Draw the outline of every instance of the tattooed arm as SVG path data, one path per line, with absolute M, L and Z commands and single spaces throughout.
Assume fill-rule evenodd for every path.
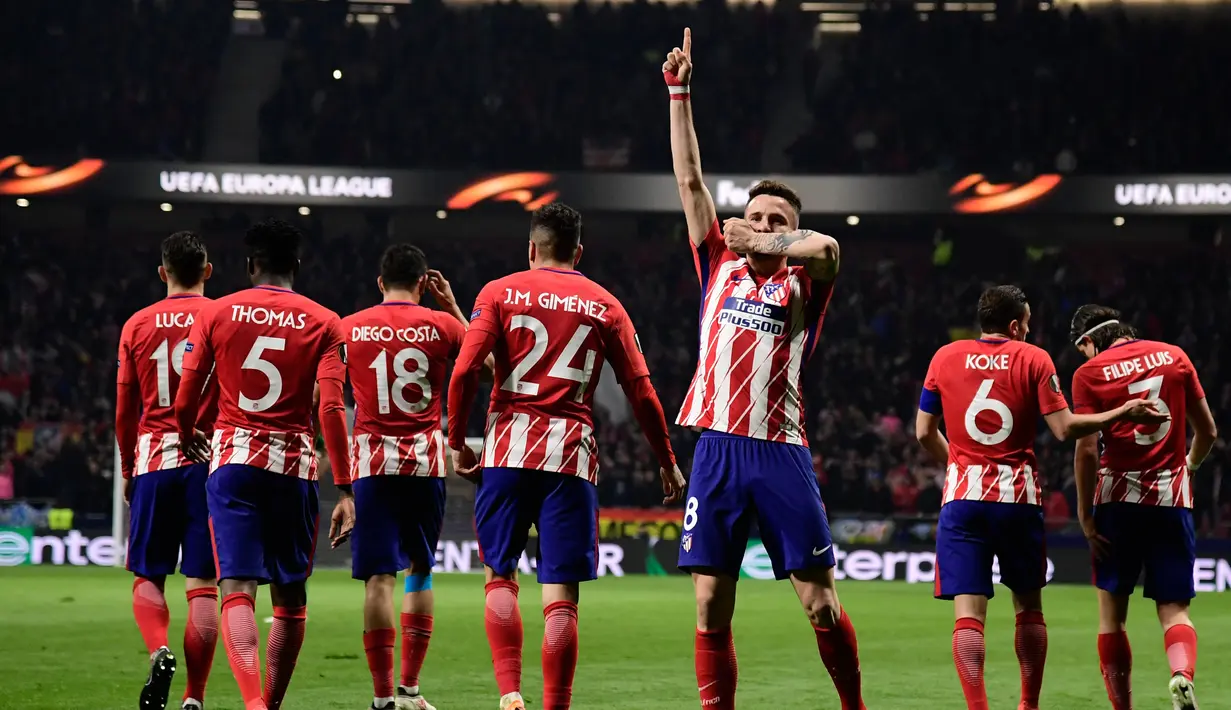
M 745 254 L 750 253 L 770 255 L 779 255 L 806 260 L 808 275 L 820 281 L 832 280 L 836 275 L 839 264 L 839 249 L 837 241 L 829 236 L 805 228 L 783 233 L 764 233 L 755 231 L 745 219 L 731 218 L 724 223 L 724 235 L 728 248 L 733 252 Z

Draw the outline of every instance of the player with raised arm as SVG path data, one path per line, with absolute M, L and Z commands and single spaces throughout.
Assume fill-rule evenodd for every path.
M 1062 393 L 1052 359 L 1043 349 L 1025 342 L 1029 332 L 1030 308 L 1025 295 L 1017 286 L 1001 285 L 985 290 L 978 301 L 979 338 L 945 344 L 933 357 L 921 392 L 915 433 L 922 447 L 947 469 L 937 533 L 935 597 L 954 601 L 953 656 L 968 710 L 986 710 L 989 706 L 984 682 L 985 626 L 988 600 L 994 596 L 993 565 L 997 557 L 1002 582 L 1011 590 L 1016 614 L 1015 647 L 1021 670 L 1021 710 L 1038 710 L 1048 643 L 1041 593 L 1048 580 L 1042 497 L 1033 447 L 1039 415 L 1060 441 L 1091 435 L 1118 421 L 1160 422 L 1168 419 L 1145 400 L 1131 400 L 1109 411 L 1096 414 L 1072 414 Z M 939 431 L 942 416 L 949 440 Z
M 343 389 L 345 348 L 339 316 L 290 289 L 298 269 L 299 229 L 277 219 L 252 225 L 246 235 L 248 273 L 254 287 L 218 299 L 201 312 L 185 347 L 183 379 L 174 405 L 182 446 L 193 459 L 213 458 L 206 487 L 214 549 L 222 595 L 222 637 L 246 710 L 275 710 L 281 706 L 302 644 L 307 613 L 306 578 L 310 576 L 318 523 L 317 455 L 314 446 L 313 405 L 315 387 L 319 385 L 319 420 L 339 497 L 329 535 L 335 546 L 348 537 L 354 518 Z M 268 636 L 265 684 L 262 691 L 254 598 L 259 584 L 270 583 L 274 619 Z M 212 370 L 221 390 L 213 443 L 194 427 L 202 383 Z
M 1133 327 L 1120 321 L 1119 311 L 1092 303 L 1078 308 L 1071 322 L 1070 338 L 1087 360 L 1073 376 L 1074 410 L 1082 412 L 1111 408 L 1132 397 L 1144 396 L 1160 401 L 1159 409 L 1174 418 L 1151 428 L 1118 422 L 1103 433 L 1101 457 L 1098 437 L 1091 435 L 1078 440 L 1074 459 L 1079 519 L 1092 548 L 1100 615 L 1098 649 L 1106 688 L 1114 710 L 1131 710 L 1131 652 L 1125 626 L 1131 594 L 1144 570 L 1144 596 L 1154 600 L 1164 633 L 1164 646 L 1172 674 L 1169 688 L 1175 710 L 1194 710 L 1197 706 L 1193 684 L 1197 654 L 1197 636 L 1189 616 L 1189 605 L 1194 595 L 1195 534 L 1192 513 L 1191 473 L 1205 460 L 1217 437 L 1216 425 L 1193 364 L 1182 348 L 1162 342 L 1139 339 Z M 1186 449 L 1185 427 L 1172 425 L 1186 420 L 1194 432 L 1191 447 Z
M 599 456 L 593 430 L 593 399 L 605 360 L 612 366 L 660 466 L 666 504 L 679 500 L 685 479 L 676 466 L 665 419 L 629 316 L 615 297 L 574 269 L 582 254 L 580 214 L 561 203 L 542 206 L 530 218 L 529 269 L 491 282 L 480 291 L 449 387 L 448 439 L 457 473 L 478 481 L 475 506 L 477 535 L 486 572 L 486 625 L 502 710 L 525 708 L 521 692 L 523 630 L 518 604 L 517 570 L 532 524 L 538 529 L 538 580 L 542 585 L 545 625 L 542 653 L 544 710 L 569 709 L 578 652 L 578 616 L 579 584 L 597 577 Z M 487 422 L 482 463 L 465 444 L 466 425 L 475 395 L 480 368 L 489 353 L 494 353 L 495 380 Z
M 193 322 L 208 301 L 203 288 L 213 271 L 204 245 L 196 233 L 176 232 L 162 242 L 159 277 L 167 286 L 167 297 L 137 312 L 123 326 L 119 347 L 115 427 L 130 517 L 127 567 L 134 575 L 133 614 L 151 657 L 149 674 L 140 695 L 140 710 L 162 710 L 166 704 L 177 660 L 168 647 L 169 612 L 164 594 L 166 578 L 178 567 L 186 579 L 188 610 L 183 646 L 188 678 L 181 708 L 201 710 L 218 635 L 217 580 L 209 532 L 205 485 L 209 466 L 191 461 L 181 454 L 173 404 L 180 381 L 184 351 Z M 195 426 L 211 432 L 218 388 L 212 383 L 207 386 L 206 403 Z
M 445 509 L 446 450 L 441 425 L 447 369 L 460 350 L 467 323 L 442 273 L 429 269 L 422 250 L 409 244 L 394 244 L 383 253 L 377 283 L 383 302 L 342 319 L 347 344 L 348 370 L 355 401 L 355 421 L 351 463 L 357 520 L 351 537 L 353 577 L 365 581 L 364 646 L 374 686 L 373 710 L 435 710 L 420 694 L 419 679 L 433 627 L 432 572 Z M 395 639 L 393 597 L 398 570 L 407 570 L 401 615 L 402 649 L 400 682 L 395 690 L 393 667 Z M 434 310 L 420 305 L 425 291 L 429 291 L 445 311 Z
M 670 51 L 661 69 L 669 91 L 672 157 L 702 291 L 699 363 L 676 423 L 703 430 L 695 453 L 678 565 L 693 576 L 697 610 L 695 668 L 702 707 L 714 710 L 734 709 L 738 671 L 731 629 L 739 571 L 754 517 L 777 579 L 790 578 L 815 632 L 819 652 L 837 690 L 843 710 L 862 709 L 861 676 L 855 630 L 839 601 L 835 587 L 833 543 L 807 445 L 801 374 L 817 343 L 838 267 L 840 250 L 834 238 L 798 227 L 801 205 L 798 196 L 782 182 L 762 181 L 751 189 L 743 219 L 728 219 L 720 232 L 715 205 L 703 179 L 689 96 L 692 66 L 690 29 L 685 29 L 683 45 Z M 788 266 L 788 257 L 804 260 L 803 266 Z

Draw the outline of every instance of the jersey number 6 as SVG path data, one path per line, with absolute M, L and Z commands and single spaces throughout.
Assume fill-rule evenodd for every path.
M 1002 443 L 1010 436 L 1014 423 L 1012 412 L 1004 402 L 988 396 L 994 383 L 994 379 L 987 379 L 982 382 L 966 412 L 964 418 L 966 431 L 972 440 L 983 445 L 992 446 Z M 1000 429 L 992 433 L 986 433 L 979 429 L 976 420 L 978 415 L 985 411 L 995 412 L 1001 419 Z

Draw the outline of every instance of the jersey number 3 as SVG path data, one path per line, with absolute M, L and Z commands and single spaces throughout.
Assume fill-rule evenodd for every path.
M 1170 410 L 1160 396 L 1164 378 L 1161 374 L 1129 385 L 1128 392 L 1134 395 L 1142 395 L 1147 399 L 1153 400 L 1159 412 L 1165 415 L 1170 415 Z M 1145 446 L 1150 446 L 1164 439 L 1169 432 L 1172 421 L 1168 420 L 1161 423 L 1155 432 L 1148 434 L 1144 434 L 1134 428 L 1134 439 L 1137 444 Z
M 964 419 L 966 431 L 969 437 L 977 443 L 988 446 L 998 445 L 1008 439 L 1013 429 L 1014 419 L 1011 411 L 1005 403 L 989 396 L 995 380 L 989 378 L 982 382 L 966 412 Z M 976 421 L 979 414 L 986 411 L 994 413 L 1000 417 L 1001 424 L 998 430 L 992 433 L 985 433 L 978 426 Z
M 529 395 L 538 395 L 540 384 L 523 380 L 529 372 L 543 357 L 549 344 L 549 335 L 543 322 L 533 316 L 520 314 L 510 317 L 509 331 L 521 328 L 530 330 L 535 340 L 530 350 L 522 360 L 516 364 L 501 387 L 505 391 Z M 578 403 L 582 402 L 595 365 L 596 354 L 594 350 L 586 350 L 583 368 L 575 368 L 570 365 L 592 329 L 591 325 L 581 324 L 576 330 L 547 373 L 551 377 L 578 382 L 579 386 L 573 400 Z

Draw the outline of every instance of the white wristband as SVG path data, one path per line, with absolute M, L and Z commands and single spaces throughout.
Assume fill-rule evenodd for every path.
M 688 85 L 668 85 L 668 90 L 670 95 L 685 95 L 690 93 L 690 89 Z

